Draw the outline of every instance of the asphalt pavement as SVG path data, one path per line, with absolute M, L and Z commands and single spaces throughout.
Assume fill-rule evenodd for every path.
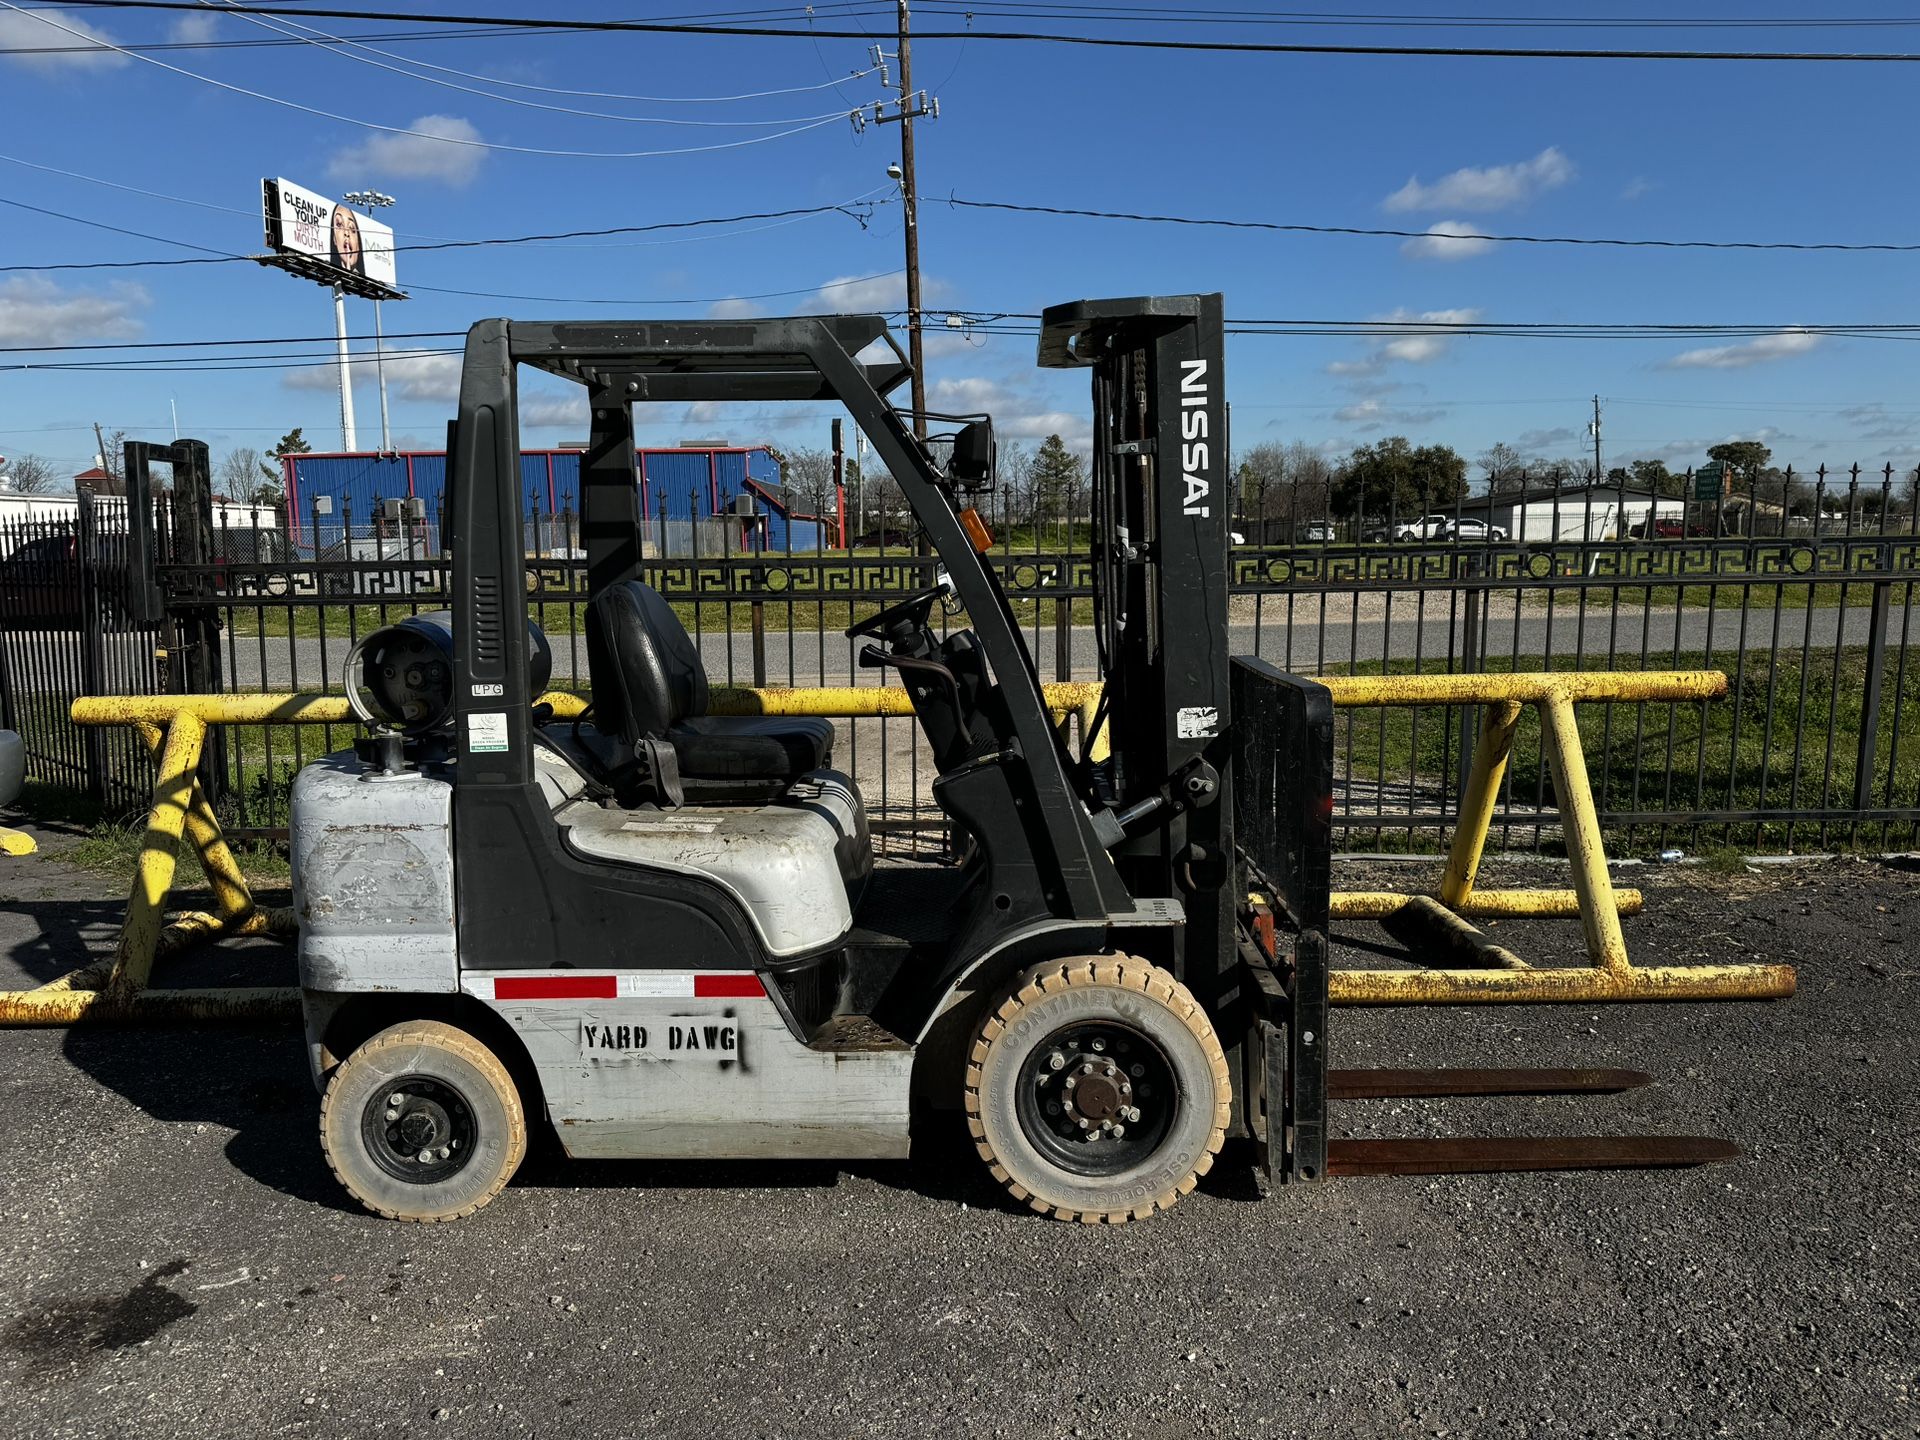
M 0 1031 L 0 1436 L 114 1436 L 893 1436 L 1914 1435 L 1920 1382 L 1920 1163 L 1913 1117 L 1920 1053 L 1911 1010 L 1920 973 L 1920 876 L 1881 863 L 1837 862 L 1735 878 L 1641 870 L 1649 912 L 1625 923 L 1637 959 L 1678 963 L 1764 956 L 1802 965 L 1799 997 L 1776 1004 L 1339 1012 L 1330 1033 L 1336 1064 L 1630 1065 L 1655 1071 L 1659 1086 L 1609 1099 L 1353 1104 L 1336 1112 L 1337 1133 L 1700 1132 L 1737 1138 L 1749 1159 L 1690 1172 L 1337 1180 L 1257 1199 L 1240 1157 L 1229 1157 L 1170 1214 L 1112 1231 L 1051 1223 L 1010 1208 L 951 1136 L 932 1137 L 912 1162 L 848 1164 L 572 1163 L 543 1156 L 481 1214 L 447 1227 L 399 1227 L 352 1208 L 321 1163 L 301 1045 L 293 1031 Z M 125 881 L 76 871 L 47 854 L 0 868 L 0 984 L 40 981 L 110 945 Z M 284 949 L 260 946 L 184 964 L 180 980 L 289 974 Z M 1570 957 L 1577 926 L 1510 922 L 1499 938 L 1535 960 Z M 1379 963 L 1380 933 L 1357 925 L 1337 936 L 1339 963 Z M 1344 867 L 1339 885 L 1414 884 L 1419 872 Z M 1488 884 L 1544 877 L 1496 867 Z
M 1708 653 L 1722 666 L 1747 653 L 1866 644 L 1871 634 L 1871 612 L 1863 606 L 1798 609 L 1588 609 L 1507 607 L 1487 619 L 1484 654 L 1491 656 L 1581 656 L 1598 667 L 1647 668 L 1676 653 Z M 1458 620 L 1444 600 L 1420 607 L 1416 597 L 1398 596 L 1390 611 L 1375 604 L 1355 620 L 1347 609 L 1322 625 L 1316 596 L 1282 597 L 1263 602 L 1252 622 L 1229 626 L 1231 648 L 1308 674 L 1378 659 L 1444 658 L 1461 650 Z M 223 639 L 222 664 L 228 689 L 339 689 L 350 642 L 341 638 L 233 635 Z M 765 673 L 769 684 L 849 685 L 887 683 L 885 673 L 858 667 L 856 642 L 806 629 L 770 629 L 765 638 Z M 73 635 L 38 634 L 13 639 L 32 653 L 15 683 L 30 690 L 38 677 L 54 688 L 70 688 L 78 672 L 77 641 Z M 756 671 L 751 633 L 707 631 L 696 637 L 711 678 L 718 684 L 752 685 Z M 1069 678 L 1090 678 L 1100 673 L 1093 628 L 1077 625 L 1069 630 Z M 583 635 L 551 635 L 556 680 L 585 678 L 586 652 Z M 1057 650 L 1052 626 L 1025 630 L 1044 678 L 1056 678 Z M 118 655 L 113 673 L 132 673 L 133 651 L 152 646 L 150 637 L 119 633 L 105 638 Z M 1914 630 L 1920 607 L 1889 611 L 1889 642 L 1896 646 Z

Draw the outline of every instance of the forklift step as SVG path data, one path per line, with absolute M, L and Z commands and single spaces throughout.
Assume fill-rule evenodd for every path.
M 1641 1071 L 1603 1068 L 1550 1069 L 1332 1069 L 1326 1079 L 1329 1100 L 1439 1097 L 1618 1093 L 1652 1084 L 1653 1076 Z
M 1737 1145 L 1719 1138 L 1686 1136 L 1577 1136 L 1348 1139 L 1330 1141 L 1327 1146 L 1326 1174 L 1332 1176 L 1423 1175 L 1601 1169 L 1683 1168 L 1736 1159 L 1745 1154 Z

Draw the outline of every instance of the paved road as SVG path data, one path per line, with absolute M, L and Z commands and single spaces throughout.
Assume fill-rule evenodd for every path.
M 1626 922 L 1638 958 L 1686 962 L 1761 954 L 1803 961 L 1800 998 L 1776 1005 L 1340 1013 L 1331 1034 L 1340 1063 L 1644 1065 L 1662 1085 L 1613 1099 L 1348 1106 L 1339 1127 L 1401 1133 L 1704 1132 L 1739 1138 L 1751 1159 L 1695 1172 L 1342 1180 L 1255 1200 L 1243 1167 L 1225 1162 L 1172 1213 L 1115 1231 L 1053 1224 L 1007 1208 L 965 1150 L 932 1142 L 916 1161 L 883 1165 L 535 1163 L 485 1212 L 450 1227 L 402 1228 L 349 1209 L 321 1162 L 301 1047 L 295 1033 L 0 1031 L 0 1437 L 267 1436 L 1015 1437 L 1708 1435 L 1912 1435 L 1920 1380 L 1920 1170 L 1911 1118 L 1920 1060 L 1910 1006 L 1920 959 L 1920 878 L 1847 864 L 1730 883 L 1651 877 L 1649 914 Z M 109 937 L 124 880 L 75 875 L 43 859 L 0 870 L 0 971 L 43 980 Z M 1511 923 L 1502 939 L 1536 958 L 1565 953 L 1571 928 Z M 1337 957 L 1353 964 L 1378 934 L 1355 931 Z M 271 951 L 256 972 L 286 973 Z
M 1674 652 L 1705 653 L 1711 643 L 1715 664 L 1728 665 L 1740 651 L 1767 652 L 1777 642 L 1782 649 L 1866 644 L 1872 630 L 1869 610 L 1851 606 L 1844 615 L 1836 608 L 1747 611 L 1743 638 L 1740 612 L 1702 610 L 1573 614 L 1531 609 L 1490 618 L 1485 644 L 1488 656 L 1582 655 L 1597 666 L 1655 668 Z M 1229 627 L 1233 653 L 1252 654 L 1310 673 L 1359 661 L 1444 657 L 1461 646 L 1444 604 L 1424 618 L 1416 615 L 1411 601 L 1395 605 L 1392 616 L 1318 625 L 1317 608 L 1301 602 L 1290 619 L 1283 604 L 1265 608 L 1258 623 Z M 349 645 L 342 640 L 235 637 L 223 649 L 223 665 L 236 688 L 283 689 L 338 688 Z M 810 632 L 774 632 L 766 638 L 766 672 L 769 684 L 872 684 L 885 677 L 856 667 L 854 642 Z M 750 684 L 755 671 L 750 634 L 707 633 L 700 637 L 701 650 L 714 683 Z M 583 636 L 552 636 L 556 679 L 583 678 L 587 664 Z M 1098 675 L 1097 650 L 1091 627 L 1070 630 L 1071 679 Z M 1904 632 L 1920 640 L 1920 605 L 1889 616 L 1888 642 L 1897 647 Z M 1056 677 L 1054 632 L 1045 626 L 1035 646 L 1044 678 Z M 35 653 L 69 654 L 71 638 L 34 637 Z M 136 636 L 108 636 L 108 643 L 130 656 L 146 641 Z M 71 685 L 64 663 L 46 687 L 61 690 Z M 22 674 L 48 674 L 44 660 Z

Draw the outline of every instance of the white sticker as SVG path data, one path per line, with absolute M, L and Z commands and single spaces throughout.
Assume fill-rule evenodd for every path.
M 468 715 L 468 750 L 473 753 L 495 753 L 508 751 L 507 716 L 501 712 L 485 712 Z
M 1217 707 L 1209 706 L 1180 707 L 1177 713 L 1177 737 L 1183 739 L 1211 738 L 1219 733 L 1219 712 Z
M 477 698 L 500 698 L 504 696 L 504 684 L 496 682 L 491 683 L 476 683 L 471 686 L 471 695 Z

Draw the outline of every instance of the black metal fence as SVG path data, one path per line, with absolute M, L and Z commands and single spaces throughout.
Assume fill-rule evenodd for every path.
M 1729 699 L 1705 703 L 1583 706 L 1579 717 L 1601 815 L 1617 850 L 1906 848 L 1920 825 L 1920 663 L 1912 642 L 1920 541 L 1909 477 L 1888 470 L 1795 491 L 1776 533 L 1729 532 L 1726 505 L 1708 535 L 1648 511 L 1638 533 L 1618 506 L 1603 523 L 1576 493 L 1547 499 L 1549 539 L 1497 538 L 1456 501 L 1456 523 L 1407 540 L 1351 541 L 1330 525 L 1313 540 L 1234 547 L 1230 617 L 1232 648 L 1304 675 L 1564 669 L 1721 669 L 1730 677 Z M 144 758 L 136 745 L 76 734 L 63 718 L 70 695 L 183 686 L 177 620 L 190 612 L 217 616 L 216 649 L 197 669 L 226 690 L 340 690 L 348 650 L 374 626 L 444 605 L 449 571 L 433 528 L 398 525 L 367 552 L 324 546 L 242 542 L 215 516 L 211 558 L 186 563 L 167 551 L 155 572 L 168 612 L 160 627 L 115 629 L 111 550 L 93 530 L 97 571 L 79 566 L 80 605 L 56 616 L 12 564 L 21 547 L 0 536 L 0 604 L 8 723 L 27 734 L 34 776 L 138 803 Z M 931 583 L 937 563 L 882 527 L 873 548 L 847 552 L 722 553 L 648 560 L 646 577 L 676 605 L 717 684 L 842 686 L 877 683 L 840 632 L 853 620 Z M 1438 708 L 1340 711 L 1335 722 L 1336 840 L 1346 850 L 1432 849 L 1455 810 L 1476 717 Z M 992 554 L 1044 679 L 1096 679 L 1086 523 L 1071 515 L 1049 525 L 1004 526 Z M 907 718 L 841 721 L 836 763 L 856 776 L 888 844 L 929 854 L 945 845 L 945 829 L 929 795 L 932 769 Z M 217 782 L 227 819 L 240 831 L 283 827 L 290 776 L 310 757 L 349 744 L 349 732 L 259 726 L 230 733 Z M 584 560 L 573 544 L 530 547 L 527 604 L 553 641 L 556 686 L 585 686 Z M 1558 847 L 1551 779 L 1535 734 L 1522 730 L 1501 802 L 1498 842 L 1511 849 Z M 1810 511 L 1806 528 L 1790 523 L 1795 503 Z M 1374 524 L 1414 533 L 1393 513 Z

